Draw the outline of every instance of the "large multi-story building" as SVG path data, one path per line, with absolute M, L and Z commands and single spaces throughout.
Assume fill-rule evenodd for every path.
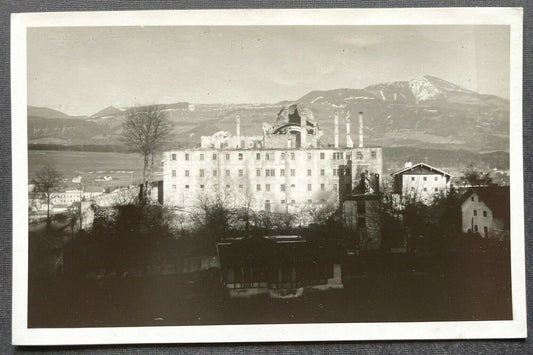
M 164 152 L 163 203 L 180 208 L 194 208 L 207 199 L 220 198 L 233 207 L 248 206 L 256 211 L 289 212 L 297 212 L 304 208 L 332 204 L 338 205 L 340 193 L 345 187 L 338 184 L 344 181 L 339 175 L 340 167 L 350 163 L 355 180 L 363 171 L 381 175 L 382 169 L 382 149 L 377 147 L 363 147 L 362 122 L 362 113 L 360 113 L 360 135 L 358 147 L 354 147 L 351 139 L 349 114 L 346 120 L 346 147 L 339 146 L 339 117 L 335 114 L 335 144 L 325 144 L 321 142 L 322 132 L 309 110 L 293 105 L 279 113 L 275 126 L 263 124 L 263 134 L 259 136 L 244 137 L 240 135 L 240 118 L 236 117 L 236 136 L 226 132 L 218 132 L 212 136 L 202 137 L 200 147 L 192 149 L 181 149 Z

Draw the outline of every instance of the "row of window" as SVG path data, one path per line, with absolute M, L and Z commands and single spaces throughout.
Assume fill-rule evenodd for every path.
M 284 184 L 280 184 L 280 191 L 285 192 L 286 190 L 286 185 Z M 265 184 L 265 191 L 271 191 L 271 185 L 269 184 Z M 326 187 L 325 184 L 320 184 L 320 190 L 322 191 L 326 191 Z M 257 183 L 256 187 L 256 191 L 261 191 L 262 187 L 262 185 Z M 307 184 L 307 191 L 312 191 L 312 184 Z M 335 183 L 333 186 L 333 190 L 337 190 L 337 186 Z M 295 184 L 291 184 L 290 186 L 293 190 L 295 188 Z M 229 187 L 229 184 L 225 186 Z
M 487 211 L 486 210 L 482 211 L 483 213 L 483 217 L 487 217 L 488 215 Z M 473 211 L 473 215 L 476 216 L 477 216 L 477 210 L 474 209 Z
M 411 181 L 415 181 L 416 179 L 415 175 L 414 177 L 413 175 L 411 178 Z M 435 176 L 434 179 L 434 181 L 438 181 L 439 176 Z M 423 181 L 427 181 L 427 176 L 423 176 Z
M 347 152 L 346 154 L 343 152 L 333 152 L 331 156 L 331 160 L 343 160 L 345 155 L 347 160 L 351 160 L 351 153 Z M 295 160 L 295 153 L 293 152 L 289 153 L 281 152 L 280 157 L 281 160 L 286 160 L 289 156 L 291 160 Z M 275 160 L 276 154 L 272 152 L 264 153 L 264 160 Z M 363 152 L 357 150 L 356 155 L 356 159 L 361 161 L 364 157 Z M 199 160 L 205 160 L 206 156 L 206 153 L 199 153 Z M 232 159 L 230 153 L 220 153 L 223 154 L 226 160 Z M 219 155 L 218 153 L 212 153 L 211 158 L 213 160 L 217 160 Z M 377 152 L 372 150 L 371 155 L 372 160 L 377 158 Z M 313 159 L 313 153 L 308 151 L 307 156 L 308 161 Z M 320 152 L 320 159 L 323 160 L 327 157 L 325 152 Z M 173 161 L 177 160 L 177 154 L 172 152 L 171 157 Z M 190 160 L 190 153 L 185 153 L 184 160 Z M 238 153 L 238 160 L 243 160 L 244 156 L 243 153 Z M 256 160 L 261 160 L 262 154 L 258 152 L 256 155 Z
M 280 190 L 281 192 L 285 192 L 287 190 L 287 186 L 285 184 L 281 184 L 280 186 Z M 269 192 L 272 191 L 271 188 L 271 184 L 265 184 L 264 190 Z M 262 185 L 257 183 L 256 187 L 256 191 L 262 191 Z M 325 184 L 320 184 L 320 191 L 326 191 L 326 187 Z M 312 184 L 307 184 L 307 191 L 312 191 Z M 333 190 L 336 191 L 338 190 L 337 184 L 333 184 Z M 225 188 L 230 190 L 231 186 L 231 185 L 226 183 Z M 243 184 L 238 184 L 239 189 L 243 189 L 244 188 Z M 202 189 L 205 188 L 205 184 L 201 184 L 198 186 Z M 186 189 L 190 189 L 190 185 L 186 183 L 185 188 Z M 291 184 L 290 187 L 291 189 L 295 189 L 295 184 Z M 177 185 L 172 185 L 172 189 L 175 190 L 177 189 Z
M 265 200 L 265 207 L 268 211 L 272 202 L 269 200 Z M 305 202 L 310 204 L 313 203 L 313 199 L 309 199 Z M 319 202 L 323 204 L 324 203 L 326 203 L 326 200 L 324 199 L 320 199 Z M 283 204 L 285 204 L 288 202 L 284 199 L 280 201 L 282 205 Z M 297 202 L 293 199 L 289 201 L 291 204 L 295 204 Z M 175 189 L 178 187 L 176 185 L 172 185 L 172 188 Z M 204 185 L 200 185 L 201 189 L 202 188 L 206 187 Z M 186 185 L 186 189 L 189 189 L 189 185 Z M 242 189 L 244 187 L 241 185 L 238 187 Z M 226 187 L 229 188 L 229 186 Z
M 422 190 L 424 191 L 422 192 L 427 192 L 428 190 L 427 186 L 426 188 L 425 186 Z M 435 187 L 434 190 L 434 192 L 438 192 L 439 190 L 439 188 Z M 411 188 L 411 191 L 415 191 L 415 187 L 413 185 Z
M 264 176 L 269 177 L 276 177 L 276 169 L 264 169 Z M 205 169 L 199 169 L 199 177 L 205 177 Z M 262 176 L 262 169 L 256 169 L 256 176 L 258 177 Z M 238 172 L 238 176 L 240 177 L 244 176 L 244 170 L 239 168 Z M 212 172 L 212 176 L 217 177 L 218 175 L 218 169 L 213 169 Z M 286 169 L 280 169 L 280 176 L 286 176 Z M 290 169 L 290 176 L 296 176 L 296 169 Z M 335 176 L 339 174 L 339 169 L 333 169 L 331 173 Z M 190 170 L 184 170 L 184 177 L 190 177 Z M 231 174 L 231 170 L 225 170 L 225 176 L 230 178 Z M 177 171 L 172 169 L 171 174 L 172 177 L 177 177 Z M 312 176 L 313 172 L 312 169 L 307 169 L 307 176 Z M 320 169 L 320 176 L 325 176 L 326 172 L 325 169 Z
M 265 210 L 270 210 L 271 201 L 269 200 L 265 200 Z M 305 202 L 309 204 L 310 204 L 314 203 L 312 199 L 309 199 Z M 326 201 L 325 199 L 320 199 L 319 202 L 323 204 L 327 202 Z M 280 200 L 281 204 L 287 204 L 287 201 L 285 200 Z M 296 202 L 293 198 L 291 201 L 290 199 L 290 204 L 295 204 Z

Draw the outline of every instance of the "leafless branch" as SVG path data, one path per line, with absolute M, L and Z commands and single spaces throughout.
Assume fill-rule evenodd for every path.
M 51 219 L 50 216 L 50 206 L 53 201 L 54 194 L 60 191 L 63 186 L 63 176 L 51 165 L 45 165 L 42 169 L 37 172 L 35 176 L 31 181 L 35 187 L 35 191 L 45 200 L 47 207 L 47 230 L 50 226 Z
M 154 158 L 157 152 L 160 150 L 171 134 L 171 127 L 168 121 L 166 113 L 160 109 L 157 105 L 150 105 L 146 106 L 137 106 L 129 109 L 123 122 L 120 140 L 131 150 L 140 154 L 143 158 L 143 184 L 146 188 L 148 182 L 152 177 L 154 166 Z

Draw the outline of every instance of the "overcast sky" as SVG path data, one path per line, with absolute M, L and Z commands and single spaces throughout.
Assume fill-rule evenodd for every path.
M 273 103 L 283 100 L 295 100 L 312 90 L 322 90 L 340 88 L 359 88 L 383 82 L 420 78 L 426 74 L 438 77 L 481 93 L 509 97 L 509 30 L 506 26 L 273 26 L 247 27 L 119 27 L 37 28 L 28 30 L 28 105 L 52 107 L 73 115 L 90 115 L 109 105 L 128 106 L 136 104 L 181 102 L 208 103 Z

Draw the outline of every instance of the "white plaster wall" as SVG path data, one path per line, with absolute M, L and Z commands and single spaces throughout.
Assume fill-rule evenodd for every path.
M 435 174 L 406 174 L 408 173 L 402 175 L 402 193 L 405 198 L 414 198 L 425 203 L 431 203 L 435 196 L 444 193 L 445 195 L 449 187 L 445 175 Z
M 382 170 L 381 148 L 356 148 L 352 149 L 255 149 L 251 150 L 241 149 L 192 149 L 164 152 L 163 174 L 164 186 L 164 203 L 170 205 L 183 208 L 193 208 L 198 205 L 200 198 L 205 195 L 212 196 L 216 195 L 223 196 L 229 204 L 237 207 L 250 200 L 254 210 L 265 210 L 265 201 L 270 201 L 271 211 L 283 212 L 289 209 L 300 209 L 310 206 L 318 206 L 332 203 L 336 205 L 338 201 L 338 175 L 334 175 L 334 170 L 338 170 L 338 166 L 346 163 L 347 152 L 351 154 L 354 173 L 359 170 L 381 174 Z M 334 152 L 343 152 L 343 159 L 332 159 Z M 266 176 L 265 169 L 274 169 L 276 176 Z M 200 177 L 200 169 L 204 169 L 204 177 Z M 172 154 L 176 154 L 176 160 L 171 160 Z M 285 176 L 281 175 L 281 169 L 285 169 Z M 281 184 L 285 184 L 285 191 L 281 190 Z M 260 177 L 256 172 L 257 168 L 261 170 Z M 353 176 L 354 183 L 358 180 L 358 176 Z M 185 160 L 185 154 L 189 154 L 189 160 Z M 242 154 L 243 160 L 238 160 L 239 154 Z M 212 155 L 217 154 L 217 159 L 213 160 Z M 213 175 L 213 170 L 217 170 L 217 176 Z M 239 176 L 239 170 L 243 171 L 243 176 Z M 189 177 L 184 175 L 188 169 Z M 261 191 L 256 190 L 259 183 Z M 363 153 L 357 156 L 357 150 Z M 271 188 L 267 192 L 267 183 Z M 325 175 L 320 175 L 323 168 Z M 231 174 L 226 177 L 226 170 Z M 199 159 L 203 153 L 204 160 Z M 376 152 L 373 158 L 371 151 Z M 308 192 L 308 184 L 312 186 Z M 290 175 L 294 169 L 294 176 Z M 311 170 L 311 177 L 307 174 Z M 171 174 L 175 170 L 175 177 Z M 229 159 L 225 158 L 229 153 Z M 269 159 L 265 159 L 268 153 Z M 281 158 L 285 153 L 285 159 Z
M 494 228 L 494 221 L 492 212 L 484 202 L 480 200 L 478 195 L 474 193 L 461 205 L 462 215 L 462 231 L 467 233 L 469 229 L 472 229 L 472 232 L 475 232 L 475 228 L 472 227 L 476 225 L 478 226 L 478 232 L 485 238 L 484 227 L 488 228 L 489 237 L 493 234 Z M 483 211 L 487 211 L 487 217 L 483 217 Z M 477 215 L 474 215 L 474 211 L 477 211 Z M 473 197 L 474 201 L 471 201 Z

